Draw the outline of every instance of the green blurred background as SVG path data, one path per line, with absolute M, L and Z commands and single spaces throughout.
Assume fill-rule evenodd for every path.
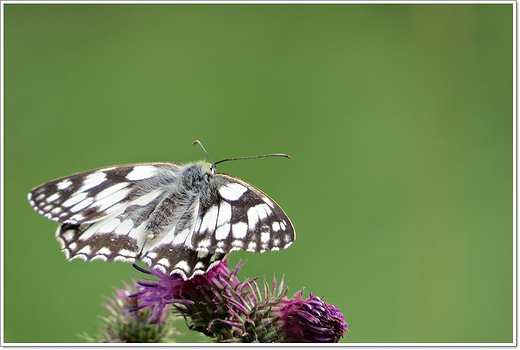
M 78 342 L 77 333 L 91 332 L 100 315 L 106 315 L 102 299 L 133 276 L 143 277 L 128 264 L 74 261 L 68 263 L 53 236 L 57 224 L 35 214 L 25 198 L 31 188 L 61 176 L 99 167 L 125 163 L 159 161 L 186 162 L 204 158 L 204 153 L 190 142 L 200 138 L 214 161 L 227 157 L 286 151 L 292 160 L 273 158 L 221 164 L 218 170 L 246 179 L 272 196 L 291 217 L 299 237 L 287 251 L 262 254 L 238 252 L 231 255 L 230 266 L 247 259 L 241 277 L 284 275 L 293 293 L 305 286 L 305 295 L 315 292 L 340 309 L 351 328 L 346 343 L 409 342 L 513 342 L 513 214 L 512 175 L 513 115 L 512 4 L 442 4 L 384 5 L 366 4 L 234 5 L 130 4 L 37 5 L 7 4 L 5 8 L 5 221 L 4 247 L 5 289 L 5 342 Z M 201 340 L 180 321 L 176 324 L 186 333 L 178 341 L 193 342 Z

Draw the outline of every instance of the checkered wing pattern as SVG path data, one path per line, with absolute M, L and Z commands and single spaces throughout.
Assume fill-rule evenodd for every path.
M 262 191 L 244 181 L 232 176 L 215 172 L 215 167 L 205 161 L 183 165 L 172 163 L 149 163 L 117 166 L 80 173 L 52 181 L 34 189 L 28 195 L 29 203 L 40 214 L 61 224 L 56 233 L 56 237 L 68 259 L 80 258 L 87 261 L 95 260 L 135 262 L 140 259 L 151 268 L 159 269 L 168 274 L 179 273 L 185 280 L 204 273 L 223 259 L 230 252 L 240 250 L 263 252 L 284 249 L 294 241 L 295 236 L 293 227 L 289 219 L 280 207 Z

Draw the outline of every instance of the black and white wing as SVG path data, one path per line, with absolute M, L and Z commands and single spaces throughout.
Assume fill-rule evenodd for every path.
M 139 164 L 122 165 L 98 169 L 79 173 L 51 181 L 30 191 L 28 198 L 30 205 L 41 215 L 51 220 L 66 224 L 74 225 L 92 223 L 100 220 L 129 205 L 145 206 L 158 197 L 164 192 L 164 187 L 172 183 L 178 176 L 181 166 L 174 163 L 143 163 Z
M 295 238 L 295 233 L 292 223 L 281 207 L 266 194 L 254 186 L 236 177 L 226 174 L 219 173 L 214 175 L 218 184 L 218 201 L 209 205 L 202 205 L 200 225 L 196 225 L 196 231 L 194 243 L 197 250 L 202 250 L 206 249 L 211 252 L 230 252 L 238 250 L 243 250 L 260 253 L 285 249 L 292 244 Z
M 133 263 L 139 257 L 146 238 L 145 228 L 158 203 L 167 195 L 170 186 L 174 186 L 179 176 L 181 166 L 173 163 L 144 163 L 103 168 L 76 174 L 49 182 L 32 190 L 28 196 L 29 203 L 38 213 L 51 220 L 57 221 L 63 224 L 56 230 L 56 237 L 68 259 L 80 258 L 87 261 L 98 259 L 106 261 L 124 261 Z

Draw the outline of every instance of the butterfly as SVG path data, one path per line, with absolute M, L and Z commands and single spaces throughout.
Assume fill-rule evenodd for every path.
M 294 227 L 282 208 L 266 194 L 252 185 L 236 177 L 216 171 L 216 164 L 226 161 L 274 156 L 290 157 L 277 153 L 250 157 L 228 158 L 211 164 L 207 151 L 197 139 L 193 144 L 199 144 L 206 154 L 207 160 L 185 164 L 158 162 L 113 166 L 79 173 L 54 180 L 33 189 L 28 195 L 29 203 L 37 213 L 60 224 L 55 234 L 67 259 L 80 258 L 84 260 L 122 261 L 132 263 L 141 260 L 151 269 L 158 269 L 167 274 L 180 274 L 185 281 L 199 274 L 203 274 L 221 261 L 231 252 L 241 250 L 260 253 L 285 249 L 291 245 L 295 238 Z

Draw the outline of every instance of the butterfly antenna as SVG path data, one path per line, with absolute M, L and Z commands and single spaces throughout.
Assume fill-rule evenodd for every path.
M 193 145 L 198 144 L 202 149 L 206 155 L 207 161 L 208 163 L 212 163 L 210 161 L 210 157 L 208 153 L 202 144 L 199 140 L 195 140 L 193 143 Z
M 212 164 L 215 165 L 223 162 L 230 161 L 241 160 L 252 159 L 270 157 L 280 157 L 291 158 L 289 155 L 281 153 L 269 153 L 271 154 L 266 154 L 253 156 L 243 157 L 228 158 L 221 160 L 220 160 Z

